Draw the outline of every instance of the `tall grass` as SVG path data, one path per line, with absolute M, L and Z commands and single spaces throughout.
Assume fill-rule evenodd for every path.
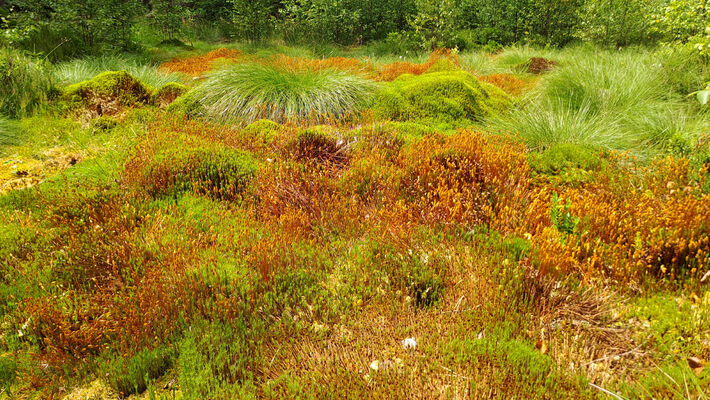
M 114 56 L 113 54 L 108 56 L 90 57 L 65 62 L 57 65 L 55 69 L 55 77 L 58 82 L 63 85 L 69 85 L 90 79 L 102 72 L 107 71 L 114 71 L 125 70 L 134 77 L 146 84 L 156 87 L 160 87 L 169 82 L 181 82 L 181 78 L 178 74 L 162 72 L 158 70 L 158 65 L 143 61 L 139 58 L 125 55 Z
M 5 153 L 5 147 L 19 144 L 21 139 L 20 134 L 20 129 L 18 125 L 13 121 L 4 118 L 0 116 L 0 156 L 3 156 Z
M 614 149 L 635 151 L 640 154 L 656 151 L 667 147 L 672 140 L 680 139 L 691 142 L 710 127 L 710 119 L 675 90 L 657 55 L 653 53 L 633 50 L 622 52 L 606 52 L 574 51 L 575 57 L 568 58 L 542 81 L 526 100 L 526 105 L 506 116 L 497 119 L 493 124 L 496 128 L 517 132 L 535 149 L 541 149 L 553 143 L 572 143 L 601 146 Z
M 373 92 L 375 84 L 361 77 L 344 72 L 331 69 L 309 69 L 295 70 L 258 63 L 236 65 L 217 71 L 210 76 L 207 81 L 195 89 L 191 96 L 199 102 L 203 116 L 225 123 L 241 123 L 250 122 L 260 118 L 266 118 L 278 121 L 306 119 L 325 120 L 342 117 L 355 112 L 367 97 Z
M 49 96 L 54 86 L 51 73 L 51 66 L 43 60 L 34 58 L 26 55 L 20 51 L 7 48 L 0 48 L 0 114 L 13 118 L 19 118 L 30 115 L 45 107 Z

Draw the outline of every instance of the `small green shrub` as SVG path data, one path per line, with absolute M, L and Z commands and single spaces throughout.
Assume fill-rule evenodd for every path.
M 0 48 L 0 115 L 12 118 L 18 118 L 29 116 L 45 107 L 48 100 L 53 94 L 55 89 L 50 66 L 47 62 L 30 57 L 17 50 L 6 48 Z
M 90 80 L 81 82 L 67 87 L 64 91 L 64 99 L 69 101 L 69 108 L 87 107 L 98 108 L 97 113 L 101 115 L 108 110 L 101 110 L 114 102 L 119 106 L 129 107 L 148 103 L 150 100 L 152 89 L 148 87 L 130 75 L 126 70 L 121 71 L 107 71 L 96 76 Z
M 550 216 L 552 225 L 558 230 L 563 233 L 570 234 L 574 233 L 575 230 L 580 221 L 579 217 L 571 213 L 571 202 L 569 199 L 565 202 L 559 198 L 558 193 L 553 193 L 551 200 Z
M 499 89 L 489 84 L 480 81 L 471 74 L 464 71 L 447 71 L 430 73 L 418 76 L 407 74 L 401 76 L 392 82 L 385 88 L 376 94 L 374 105 L 375 110 L 379 117 L 400 121 L 419 120 L 427 120 L 445 122 L 453 122 L 465 120 L 472 121 L 479 121 L 488 116 L 501 112 L 510 102 L 509 96 Z
M 256 63 L 236 65 L 217 71 L 205 82 L 193 90 L 191 95 L 199 105 L 199 115 L 222 123 L 233 124 L 249 123 L 264 118 L 279 122 L 287 120 L 327 120 L 345 117 L 358 111 L 374 88 L 374 83 L 355 75 L 333 69 L 303 70 L 293 70 Z
M 183 193 L 191 191 L 198 194 L 204 194 L 218 199 L 231 200 L 240 200 L 250 180 L 257 171 L 257 164 L 249 152 L 228 148 L 221 145 L 204 143 L 196 138 L 179 137 L 169 146 L 161 148 L 154 157 L 151 164 L 146 167 L 143 178 L 148 193 L 154 197 L 171 196 L 178 196 Z
M 150 381 L 158 378 L 164 374 L 171 366 L 175 358 L 175 350 L 170 347 L 159 347 L 152 350 L 142 350 L 131 357 L 127 358 L 119 358 L 109 361 L 101 368 L 107 375 L 110 386 L 125 397 L 131 394 L 140 394 L 146 390 Z
M 161 107 L 166 107 L 171 104 L 179 97 L 186 93 L 189 89 L 188 87 L 182 84 L 175 82 L 169 82 L 161 87 L 153 93 L 151 99 L 151 103 Z

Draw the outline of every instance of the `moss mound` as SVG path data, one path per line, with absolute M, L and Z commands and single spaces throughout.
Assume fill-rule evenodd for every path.
M 462 69 L 458 65 L 448 58 L 441 58 L 428 68 L 426 72 L 427 73 L 443 72 L 450 71 L 457 71 Z
M 262 119 L 247 125 L 241 132 L 243 136 L 260 142 L 266 145 L 272 144 L 276 138 L 278 130 L 283 126 L 270 120 Z
M 589 146 L 566 143 L 560 143 L 552 146 L 543 152 L 530 154 L 530 165 L 533 171 L 552 183 L 572 185 L 589 182 L 593 178 L 591 174 L 595 171 L 603 170 L 609 167 L 609 163 L 605 157 L 604 151 L 600 148 Z
M 151 100 L 151 104 L 152 103 L 162 108 L 166 107 L 173 103 L 176 99 L 186 93 L 189 89 L 188 87 L 182 84 L 175 82 L 171 82 L 166 84 L 153 93 Z
M 238 201 L 242 198 L 248 184 L 258 169 L 257 162 L 248 152 L 227 147 L 223 145 L 211 143 L 206 143 L 198 138 L 187 136 L 182 136 L 173 139 L 172 146 L 161 148 L 144 170 L 141 184 L 145 187 L 150 195 L 156 198 L 167 196 L 179 196 L 187 192 L 192 192 L 223 200 Z
M 64 91 L 64 99 L 69 102 L 69 109 L 85 108 L 96 113 L 97 115 L 114 114 L 124 107 L 131 107 L 146 104 L 151 100 L 151 89 L 132 76 L 126 70 L 120 71 L 109 71 L 102 73 L 87 81 L 68 86 Z
M 428 120 L 434 122 L 478 121 L 488 116 L 499 112 L 506 108 L 510 101 L 510 97 L 505 92 L 494 86 L 478 80 L 470 73 L 463 71 L 445 71 L 429 73 L 418 76 L 407 74 L 400 76 L 377 94 L 374 103 L 374 109 L 379 117 L 400 121 L 421 120 Z
M 314 126 L 300 132 L 290 144 L 291 154 L 294 159 L 301 162 L 310 161 L 314 161 L 318 163 L 330 163 L 338 165 L 344 164 L 347 160 L 347 156 L 342 145 L 333 134 L 332 128 L 325 126 Z

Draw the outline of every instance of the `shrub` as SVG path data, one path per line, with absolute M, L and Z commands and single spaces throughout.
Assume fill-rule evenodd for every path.
M 337 164 L 343 164 L 347 158 L 342 144 L 331 133 L 327 131 L 327 128 L 319 129 L 321 127 L 312 127 L 299 133 L 290 145 L 292 157 L 298 161 L 312 161 L 321 163 L 323 162 Z
M 264 39 L 271 34 L 273 27 L 272 17 L 276 11 L 276 3 L 272 0 L 232 0 L 233 6 L 233 19 L 236 29 L 236 36 L 241 39 L 245 39 L 251 41 L 258 41 Z
M 0 115 L 12 118 L 19 118 L 31 115 L 45 107 L 54 90 L 54 85 L 49 64 L 43 61 L 34 59 L 19 51 L 6 48 L 0 48 Z
M 250 180 L 255 174 L 258 168 L 255 161 L 248 152 L 232 149 L 219 144 L 205 142 L 196 137 L 181 135 L 176 137 L 165 138 L 172 145 L 155 149 L 148 164 L 144 168 L 141 182 L 148 194 L 154 197 L 171 196 L 178 196 L 185 192 L 193 192 L 199 194 L 204 194 L 219 199 L 239 201 L 242 197 Z
M 509 96 L 496 87 L 478 80 L 472 75 L 462 70 L 452 72 L 439 72 L 417 76 L 407 74 L 401 76 L 387 86 L 376 95 L 374 107 L 379 117 L 402 121 L 415 120 L 428 120 L 444 122 L 453 122 L 465 120 L 472 121 L 479 121 L 504 109 L 509 103 Z
M 251 63 L 232 66 L 216 72 L 205 82 L 194 89 L 193 98 L 199 102 L 203 116 L 224 123 L 232 124 L 247 123 L 263 118 L 277 121 L 313 119 L 317 121 L 342 118 L 356 112 L 373 89 L 373 84 L 363 78 L 340 71 L 330 69 L 308 70 L 290 70 L 257 63 Z
M 454 0 L 416 0 L 417 13 L 411 21 L 411 25 L 415 32 L 419 40 L 420 44 L 424 49 L 433 50 L 440 48 L 453 48 L 459 26 L 460 20 L 460 9 Z
M 126 70 L 121 71 L 108 71 L 100 74 L 89 80 L 69 86 L 64 90 L 64 99 L 69 102 L 69 109 L 74 109 L 82 107 L 99 115 L 116 113 L 123 107 L 129 107 L 149 103 L 152 90 L 130 75 Z

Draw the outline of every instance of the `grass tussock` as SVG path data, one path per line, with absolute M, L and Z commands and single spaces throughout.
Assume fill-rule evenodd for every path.
M 203 83 L 188 95 L 198 103 L 201 116 L 226 124 L 239 124 L 248 123 L 264 118 L 280 122 L 291 120 L 313 120 L 320 121 L 343 118 L 358 112 L 374 89 L 374 84 L 361 77 L 333 69 L 295 70 L 280 68 L 260 63 L 249 63 L 231 66 L 215 72 Z
M 534 149 L 542 149 L 554 143 L 572 143 L 604 146 L 611 149 L 632 150 L 640 154 L 647 153 L 650 148 L 665 149 L 673 138 L 679 137 L 693 143 L 710 125 L 708 118 L 694 110 L 694 105 L 673 90 L 665 70 L 653 54 L 628 51 L 620 54 L 601 53 L 593 55 L 589 54 L 565 61 L 546 77 L 531 94 L 527 106 L 515 111 L 494 125 L 498 128 L 520 133 Z

